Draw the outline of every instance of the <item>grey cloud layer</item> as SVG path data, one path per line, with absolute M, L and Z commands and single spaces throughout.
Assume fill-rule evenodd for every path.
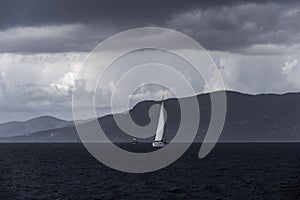
M 0 5 L 0 121 L 6 121 L 18 119 L 25 119 L 44 114 L 70 119 L 72 115 L 71 110 L 71 91 L 74 85 L 74 78 L 88 52 L 100 42 L 113 34 L 132 28 L 144 26 L 159 26 L 172 28 L 185 33 L 195 39 L 207 49 L 220 69 L 224 79 L 226 89 L 249 93 L 275 93 L 296 92 L 300 90 L 300 1 L 208 1 L 134 0 L 107 0 L 103 1 L 79 0 L 61 1 L 57 0 L 45 1 L 36 0 L 18 1 L 14 0 L 8 1 L 4 0 Z M 138 100 L 150 99 L 155 95 L 155 91 L 148 88 L 140 91 L 132 97 Z M 107 91 L 111 91 L 107 86 L 99 91 L 99 97 L 106 98 Z M 87 94 L 84 84 L 82 88 L 83 96 Z M 142 39 L 151 40 L 145 34 Z M 96 105 L 100 109 L 108 105 Z M 181 43 L 177 48 L 184 48 Z M 213 75 L 210 81 L 215 81 Z M 196 80 L 194 84 L 200 85 Z
M 248 1 L 246 0 L 204 0 L 200 1 L 196 0 L 181 1 L 167 0 L 113 0 L 53 0 L 49 1 L 31 0 L 2 0 L 0 8 L 0 28 L 5 29 L 18 26 L 37 26 L 58 24 L 79 23 L 93 23 L 106 22 L 121 25 L 125 24 L 135 26 L 149 22 L 160 23 L 175 14 L 178 14 L 196 8 L 207 8 L 226 5 L 239 4 Z M 266 2 L 264 1 L 256 1 L 259 2 Z
M 262 44 L 293 45 L 300 42 L 300 24 L 299 20 L 300 16 L 300 4 L 278 4 L 274 3 L 262 4 L 251 4 L 245 4 L 233 6 L 229 6 L 204 10 L 198 10 L 180 15 L 170 21 L 168 25 L 177 29 L 181 30 L 196 39 L 203 45 L 209 49 L 216 50 L 237 50 L 253 45 Z
M 95 45 L 111 35 L 129 29 L 144 26 L 160 26 L 172 28 L 185 33 L 194 38 L 208 50 L 237 51 L 245 53 L 245 49 L 259 44 L 292 45 L 300 42 L 300 1 L 168 1 L 148 0 L 112 1 L 84 1 L 80 0 L 70 1 L 43 1 L 29 0 L 31 1 L 3 2 L 0 8 L 0 52 L 53 52 L 76 51 L 90 51 Z

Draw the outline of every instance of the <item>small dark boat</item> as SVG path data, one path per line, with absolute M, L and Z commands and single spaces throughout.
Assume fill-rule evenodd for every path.
M 133 138 L 132 142 L 130 143 L 135 144 L 137 144 L 139 142 L 135 139 L 137 138 Z

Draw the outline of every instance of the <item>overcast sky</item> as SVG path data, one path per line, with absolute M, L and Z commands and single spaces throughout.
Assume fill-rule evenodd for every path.
M 53 0 L 49 1 L 31 0 L 0 0 L 0 122 L 15 120 L 23 120 L 42 115 L 52 115 L 60 118 L 71 119 L 71 97 L 75 78 L 86 56 L 98 43 L 115 34 L 129 29 L 147 26 L 154 26 L 170 28 L 184 33 L 196 40 L 208 51 L 221 71 L 226 89 L 252 94 L 300 92 L 300 2 L 296 0 L 274 1 L 243 1 L 207 0 L 197 1 L 149 0 Z M 144 95 L 136 95 L 145 99 L 155 96 L 150 90 L 140 90 Z M 104 114 L 107 105 L 102 105 L 102 109 Z M 205 92 L 204 87 L 199 87 L 204 90 L 198 93 Z M 102 88 L 103 91 L 110 88 Z

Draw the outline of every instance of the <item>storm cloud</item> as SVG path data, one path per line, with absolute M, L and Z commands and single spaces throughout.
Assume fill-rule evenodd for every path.
M 21 120 L 42 115 L 51 115 L 66 119 L 72 119 L 72 88 L 81 82 L 74 80 L 87 55 L 97 44 L 115 34 L 129 29 L 149 26 L 170 28 L 184 33 L 196 40 L 205 48 L 212 57 L 224 78 L 225 89 L 254 94 L 300 92 L 300 2 L 296 0 L 275 1 L 265 0 L 260 1 L 240 0 L 196 0 L 184 1 L 162 0 L 53 0 L 49 1 L 31 0 L 2 0 L 0 6 L 0 121 Z M 142 88 L 132 97 L 137 101 L 154 98 L 160 98 L 160 89 Z M 111 88 L 115 82 L 108 79 L 108 84 L 99 89 L 98 94 L 100 98 L 98 108 L 108 110 L 109 105 L 101 105 L 101 99 L 108 98 Z M 198 93 L 207 92 L 198 80 L 194 80 L 194 84 L 200 87 Z M 90 91 L 86 91 L 87 87 L 84 83 L 81 89 L 83 95 L 90 95 Z M 146 36 L 142 38 L 150 40 L 155 36 Z M 181 51 L 184 46 L 173 46 Z M 187 66 L 182 65 L 182 71 L 186 70 Z M 214 77 L 209 79 L 213 86 Z M 121 71 L 112 71 L 115 75 Z
M 57 52 L 80 51 L 89 51 L 99 43 L 108 37 L 121 31 L 144 26 L 160 26 L 177 30 L 194 38 L 208 50 L 217 50 L 247 53 L 246 49 L 254 46 L 274 44 L 280 46 L 288 46 L 300 42 L 300 1 L 185 1 L 131 0 L 127 1 L 107 0 L 95 1 L 91 0 L 57 1 L 40 1 L 36 0 L 22 1 L 13 1 L 2 1 L 0 8 L 0 52 Z

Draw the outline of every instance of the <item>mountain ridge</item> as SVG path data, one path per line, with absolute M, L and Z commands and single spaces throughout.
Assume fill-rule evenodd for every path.
M 272 94 L 245 94 L 233 91 L 226 91 L 227 99 L 227 115 L 224 128 L 220 138 L 222 142 L 237 142 L 284 141 L 300 141 L 300 93 Z M 30 141 L 35 142 L 39 141 L 52 142 L 61 142 L 65 141 L 76 142 L 80 141 L 74 126 L 72 125 L 50 130 L 45 130 L 21 136 L 1 138 L 0 141 L 8 141 L 23 142 Z M 218 92 L 197 95 L 200 106 L 201 118 L 197 135 L 194 141 L 202 141 L 208 128 L 210 117 L 210 102 L 209 95 L 213 95 Z M 107 132 L 107 136 L 113 141 L 118 142 L 127 142 L 131 141 L 132 137 L 123 132 L 118 127 L 113 120 L 113 116 L 111 114 L 98 118 L 99 123 L 103 125 L 103 129 Z M 125 113 L 115 115 L 121 115 L 125 117 L 130 115 L 137 124 L 142 125 L 146 125 L 149 121 L 148 111 L 151 106 L 160 102 L 160 101 L 147 100 L 136 104 L 132 109 Z M 173 98 L 165 100 L 165 108 L 170 118 L 166 122 L 166 135 L 169 135 L 168 141 L 172 140 L 172 135 L 176 130 L 179 115 L 178 99 Z M 154 138 L 148 138 L 145 140 L 141 139 L 141 141 L 150 141 Z M 186 97 L 179 100 L 185 101 Z
M 73 123 L 72 121 L 68 121 L 64 120 L 51 116 L 42 116 L 38 117 L 23 121 L 13 121 L 2 123 L 0 125 L 0 137 L 7 136 L 17 136 L 29 134 L 36 132 L 48 130 L 50 129 L 61 128 L 72 125 Z

